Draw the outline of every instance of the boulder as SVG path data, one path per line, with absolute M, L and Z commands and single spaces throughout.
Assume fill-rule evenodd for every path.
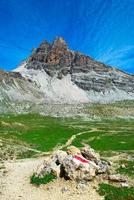
M 107 173 L 108 166 L 107 162 L 103 161 L 101 161 L 99 154 L 96 153 L 93 149 L 89 147 L 85 147 L 80 150 L 76 147 L 75 146 L 71 146 L 67 148 L 67 151 L 58 150 L 54 152 L 49 161 L 45 161 L 38 169 L 36 175 L 40 177 L 48 173 L 52 173 L 53 174 L 57 177 L 63 177 L 66 179 L 82 181 L 88 181 L 93 179 L 98 174 L 103 173 Z M 113 178 L 109 176 L 109 179 L 117 180 L 117 177 Z
M 97 174 L 98 173 L 99 174 L 103 173 L 108 172 L 108 163 L 104 161 L 98 160 L 97 162 L 96 160 L 96 164 L 98 168 Z
M 127 180 L 119 174 L 112 174 L 108 176 L 108 178 L 110 181 L 117 182 L 126 182 Z

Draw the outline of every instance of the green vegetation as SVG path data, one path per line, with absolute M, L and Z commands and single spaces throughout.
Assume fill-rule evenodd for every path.
M 134 200 L 134 189 L 133 187 L 129 188 L 123 187 L 124 188 L 119 188 L 111 185 L 105 184 L 100 184 L 100 187 L 98 193 L 99 191 L 99 194 L 105 197 L 105 200 Z
M 103 151 L 129 151 L 134 150 L 134 120 L 118 119 L 111 119 L 107 120 L 102 120 L 99 122 L 96 121 L 91 124 L 90 122 L 90 126 L 97 128 L 97 131 L 94 131 L 86 133 L 76 137 L 76 138 L 73 143 L 75 145 L 81 147 L 83 142 L 88 144 L 92 146 L 95 149 L 102 152 Z
M 36 185 L 36 186 L 40 186 L 42 184 L 46 184 L 54 180 L 55 178 L 56 177 L 52 174 L 46 174 L 44 177 L 40 178 L 38 177 L 34 174 L 31 176 L 30 183 Z
M 114 151 L 132 153 L 134 150 L 134 119 L 121 119 L 117 118 L 113 119 L 89 120 L 85 121 L 80 118 L 63 118 L 65 119 L 59 118 L 49 117 L 43 116 L 36 114 L 27 114 L 25 115 L 8 115 L 0 116 L 0 141 L 6 146 L 10 144 L 16 147 L 23 147 L 27 149 L 27 151 L 23 151 L 18 153 L 17 158 L 23 158 L 32 156 L 38 152 L 36 151 L 45 152 L 50 151 L 57 146 L 61 145 L 66 143 L 69 138 L 73 135 L 77 135 L 75 139 L 72 142 L 72 144 L 78 146 L 78 147 L 83 146 L 83 143 L 89 144 L 96 150 L 100 151 L 101 153 L 112 155 Z
M 46 117 L 38 115 L 22 115 L 14 116 L 10 115 L 12 116 L 5 116 L 0 118 L 0 138 L 2 138 L 8 141 L 12 139 L 13 143 L 22 145 L 26 146 L 42 151 L 49 151 L 53 149 L 57 144 L 64 144 L 72 135 L 77 133 L 80 129 L 75 128 L 71 127 L 67 124 L 65 120 L 50 117 Z
M 133 176 L 134 178 L 134 159 L 133 161 L 121 160 L 120 163 L 121 167 L 120 165 L 120 168 L 117 169 L 117 172 L 131 176 Z

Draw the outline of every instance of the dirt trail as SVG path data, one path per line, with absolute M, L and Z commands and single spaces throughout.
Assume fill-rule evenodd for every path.
M 65 199 L 71 200 L 75 200 L 76 198 L 80 200 L 85 200 L 89 199 L 96 200 L 100 200 L 102 199 L 97 193 L 94 188 L 94 184 L 89 184 L 86 188 L 78 189 L 76 187 L 76 183 L 70 181 L 66 181 L 62 179 L 58 179 L 53 182 L 39 188 L 34 186 L 30 184 L 30 177 L 40 164 L 43 162 L 44 158 L 40 158 L 36 159 L 31 159 L 19 160 L 15 162 L 6 162 L 5 165 L 7 172 L 6 176 L 4 176 L 1 180 L 2 189 L 0 195 L 0 199 L 3 200 L 56 200 L 67 200 Z M 67 191 L 63 192 L 62 193 L 63 188 L 67 188 Z
M 60 150 L 67 147 L 68 146 L 70 146 L 74 140 L 75 138 L 76 140 L 77 136 L 79 136 L 83 134 L 93 132 L 93 131 L 97 131 L 99 129 L 95 128 L 91 128 L 91 130 L 79 132 L 78 133 L 73 135 L 68 139 L 66 143 L 61 145 L 56 145 L 58 146 L 54 147 L 52 151 L 45 152 L 39 153 L 38 156 L 41 156 L 39 157 L 46 155 L 50 155 L 54 152 L 53 151 Z
M 75 138 L 76 140 L 77 136 L 84 135 L 82 134 L 93 132 L 99 130 L 96 128 L 92 128 L 91 130 L 80 132 L 71 136 L 67 141 L 66 143 L 56 148 L 54 148 L 54 150 L 58 150 L 66 147 L 70 145 L 71 145 Z
M 14 162 L 5 162 L 5 165 L 7 173 L 2 179 L 1 181 L 1 185 L 3 186 L 1 193 L 1 200 L 14 200 L 25 199 L 30 200 L 30 196 L 34 194 L 36 191 L 36 194 L 41 195 L 39 194 L 38 194 L 38 190 L 35 188 L 32 189 L 30 184 L 29 185 L 30 180 L 29 176 L 30 177 L 33 173 L 37 166 L 43 162 L 43 158 L 40 159 L 27 159 Z M 31 190 L 32 190 L 32 194 L 31 195 Z M 36 198 L 32 198 L 33 200 Z

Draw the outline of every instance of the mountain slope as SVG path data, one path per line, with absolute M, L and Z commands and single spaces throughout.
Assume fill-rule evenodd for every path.
M 0 87 L 1 105 L 4 105 L 6 101 L 9 105 L 14 104 L 20 102 L 22 103 L 27 102 L 37 104 L 41 104 L 48 103 L 52 104 L 59 103 L 66 103 L 73 104 L 78 103 L 99 102 L 103 103 L 108 102 L 127 99 L 134 99 L 134 76 L 125 73 L 117 69 L 96 61 L 89 57 L 84 55 L 79 52 L 69 50 L 67 45 L 63 38 L 59 37 L 54 40 L 53 44 L 49 44 L 47 41 L 43 41 L 39 47 L 33 50 L 32 55 L 16 69 L 12 72 L 9 73 L 1 71 L 0 78 Z
M 39 89 L 28 79 L 22 77 L 20 73 L 15 72 L 11 72 L 9 73 L 1 70 L 0 73 L 0 113 L 14 111 L 15 113 L 15 110 L 18 111 L 17 106 L 21 105 L 19 109 L 20 109 L 20 113 L 21 111 L 22 104 L 25 109 L 28 105 L 28 108 L 31 102 L 35 103 L 39 103 L 43 101 L 44 100 L 43 95 L 44 94 L 37 90 Z

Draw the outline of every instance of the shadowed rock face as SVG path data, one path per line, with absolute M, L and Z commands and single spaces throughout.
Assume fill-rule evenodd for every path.
M 48 75 L 52 77 L 56 77 L 59 79 L 61 79 L 68 74 L 70 74 L 72 82 L 76 84 L 77 86 L 86 91 L 92 91 L 101 92 L 103 93 L 109 90 L 123 90 L 126 92 L 134 92 L 134 76 L 130 75 L 127 74 L 121 71 L 94 60 L 90 57 L 82 54 L 79 52 L 77 52 L 69 50 L 67 45 L 63 38 L 60 37 L 55 39 L 55 41 L 51 44 L 50 45 L 47 41 L 43 41 L 39 47 L 40 48 L 34 49 L 34 50 L 32 54 L 29 58 L 27 62 L 26 68 L 29 69 L 40 70 L 44 70 Z

